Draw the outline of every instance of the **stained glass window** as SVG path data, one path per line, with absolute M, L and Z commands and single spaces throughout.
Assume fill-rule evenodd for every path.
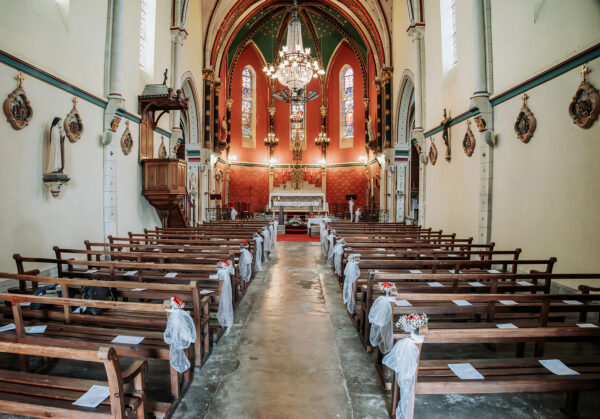
M 343 97 L 342 101 L 343 105 L 343 111 L 342 115 L 343 121 L 343 138 L 353 137 L 353 109 L 354 105 L 353 90 L 353 78 L 354 74 L 352 68 L 347 68 L 343 74 Z
M 156 0 L 142 0 L 141 4 L 140 25 L 140 38 L 139 65 L 142 70 L 149 74 L 152 74 L 154 63 L 155 20 L 156 8 Z
M 253 98 L 253 78 L 252 74 L 248 68 L 244 68 L 242 72 L 242 137 L 248 138 L 252 138 L 252 130 Z
M 291 131 L 290 142 L 294 141 L 297 133 L 301 141 L 305 141 L 305 104 L 298 102 L 292 102 L 290 105 L 290 114 L 292 118 L 295 116 L 296 116 L 302 119 L 298 122 L 294 122 L 293 119 L 291 120 Z

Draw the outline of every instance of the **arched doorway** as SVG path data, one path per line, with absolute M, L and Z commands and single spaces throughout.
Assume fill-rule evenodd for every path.
M 414 128 L 414 112 L 415 108 L 414 101 L 414 86 L 411 72 L 405 69 L 402 79 L 398 96 L 397 133 L 397 140 L 395 154 L 396 197 L 395 214 L 396 212 L 395 222 L 404 221 L 405 217 L 413 218 L 418 205 L 418 154 L 412 144 L 412 132 Z

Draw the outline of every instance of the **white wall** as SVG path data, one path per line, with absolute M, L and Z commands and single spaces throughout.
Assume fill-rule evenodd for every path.
M 514 134 L 514 124 L 522 102 L 520 96 L 494 106 L 494 121 L 497 143 L 493 153 L 492 239 L 501 249 L 523 247 L 523 258 L 558 256 L 557 271 L 598 271 L 600 264 L 597 255 L 600 250 L 599 228 L 597 218 L 600 208 L 599 191 L 600 121 L 587 130 L 576 127 L 568 115 L 568 106 L 581 78 L 575 69 L 526 92 L 530 97 L 528 104 L 537 119 L 537 129 L 529 145 L 521 143 Z M 534 2 L 515 0 L 491 0 L 494 90 L 493 96 L 522 83 L 545 70 L 600 42 L 600 2 L 593 0 L 546 0 L 536 16 Z M 445 149 L 440 132 L 433 136 L 438 152 L 438 163 L 434 166 L 427 164 L 426 225 L 476 238 L 479 189 L 479 158 L 477 150 L 470 159 L 463 152 L 462 139 L 467 128 L 463 122 L 451 127 L 452 161 L 448 164 L 444 159 Z M 470 1 L 456 0 L 457 11 L 458 63 L 456 69 L 444 75 L 441 66 L 441 54 L 439 0 L 425 1 L 426 113 L 426 130 L 437 127 L 442 118 L 442 109 L 446 107 L 453 117 L 468 110 L 469 99 L 474 90 L 471 17 Z M 591 83 L 600 88 L 600 59 L 589 63 Z M 478 142 L 483 141 L 472 124 Z

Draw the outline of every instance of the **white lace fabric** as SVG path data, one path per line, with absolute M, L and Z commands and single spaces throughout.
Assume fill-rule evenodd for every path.
M 189 313 L 172 301 L 171 308 L 166 310 L 170 313 L 167 324 L 163 337 L 165 343 L 170 344 L 170 354 L 169 358 L 170 364 L 175 370 L 181 373 L 185 372 L 190 367 L 190 363 L 185 355 L 184 350 L 188 348 L 191 343 L 195 342 L 197 337 L 194 322 Z
M 239 268 L 240 276 L 245 282 L 249 282 L 251 278 L 252 274 L 252 256 L 251 252 L 247 249 L 243 248 L 241 251 L 239 263 Z
M 357 263 L 353 261 L 348 261 L 345 268 L 344 273 L 343 300 L 347 307 L 348 312 L 352 314 L 356 313 L 356 305 L 354 297 L 353 289 L 353 285 L 355 281 L 359 278 L 360 274 L 360 270 Z
M 395 299 L 394 297 L 380 296 L 375 301 L 371 307 L 368 318 L 371 324 L 370 337 L 370 342 L 373 347 L 379 347 L 380 350 L 384 355 L 392 349 L 393 341 L 393 328 L 392 309 L 391 302 Z
M 255 234 L 254 239 L 256 247 L 255 252 L 255 269 L 257 272 L 262 271 L 262 251 L 263 253 L 262 247 L 263 239 L 259 234 Z
M 419 348 L 417 345 L 423 343 L 424 337 L 411 332 L 411 336 L 398 341 L 390 352 L 383 358 L 382 363 L 395 372 L 396 376 L 396 381 L 400 389 L 400 399 L 396 411 L 396 417 L 404 419 L 413 419 L 414 412 L 409 408 L 414 397 L 414 392 L 415 376 L 417 371 L 419 355 Z
M 218 268 L 218 278 L 222 283 L 219 305 L 217 316 L 218 324 L 227 328 L 224 335 L 228 335 L 233 324 L 233 313 L 232 288 L 230 274 L 230 268 L 228 267 Z

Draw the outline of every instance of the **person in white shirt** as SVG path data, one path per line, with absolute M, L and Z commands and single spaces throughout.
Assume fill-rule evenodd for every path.
M 355 222 L 359 222 L 361 213 L 360 210 L 360 208 L 357 208 L 354 215 L 355 215 L 354 218 L 355 218 Z
M 353 220 L 353 212 L 354 202 L 352 198 L 350 198 L 350 200 L 348 202 L 350 217 L 350 222 L 354 221 Z
M 235 222 L 238 213 L 234 207 L 232 207 L 231 210 L 231 220 L 234 220 Z

